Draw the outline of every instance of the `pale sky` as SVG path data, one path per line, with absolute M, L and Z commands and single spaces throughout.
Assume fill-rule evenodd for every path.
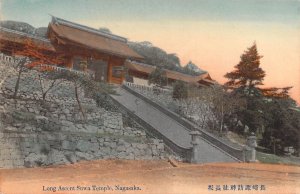
M 176 53 L 184 64 L 191 60 L 201 68 L 208 71 L 214 79 L 222 83 L 227 80 L 223 77 L 225 73 L 233 70 L 233 66 L 239 62 L 241 53 L 256 40 L 259 53 L 264 56 L 260 62 L 267 75 L 264 82 L 266 87 L 271 86 L 279 87 L 294 86 L 291 93 L 292 97 L 300 103 L 300 1 L 295 0 L 168 0 L 0 0 L 0 20 L 14 20 L 27 22 L 35 27 L 47 26 L 51 19 L 49 14 L 85 25 L 97 28 L 102 27 L 107 27 L 114 33 L 125 37 L 132 41 L 149 41 L 170 53 Z

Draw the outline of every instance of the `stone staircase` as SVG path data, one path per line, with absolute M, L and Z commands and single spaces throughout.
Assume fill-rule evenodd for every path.
M 221 162 L 237 162 L 244 161 L 245 155 L 244 151 L 242 150 L 231 147 L 204 132 L 194 134 L 193 138 L 191 137 L 191 133 L 196 126 L 193 125 L 187 121 L 183 121 L 179 116 L 165 109 L 154 102 L 137 93 L 133 90 L 126 84 L 118 88 L 117 91 L 118 95 L 111 95 L 112 99 L 122 107 L 133 118 L 140 124 L 147 129 L 149 133 L 153 134 L 164 140 L 165 144 L 174 152 L 181 156 L 186 161 L 191 162 L 193 157 L 195 159 L 195 145 L 197 148 L 197 153 L 198 159 L 192 162 L 198 163 Z

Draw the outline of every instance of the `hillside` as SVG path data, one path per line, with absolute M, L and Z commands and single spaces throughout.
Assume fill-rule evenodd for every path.
M 193 75 L 199 75 L 206 72 L 197 67 L 197 65 L 193 64 L 190 62 L 184 66 L 182 65 L 178 56 L 174 53 L 168 53 L 164 50 L 161 48 L 155 46 L 151 43 L 146 41 L 142 42 L 129 42 L 129 46 L 136 52 L 142 56 L 144 57 L 145 61 L 147 64 L 179 72 L 186 74 Z
M 42 37 L 46 37 L 47 29 L 47 27 L 42 27 L 36 28 L 27 23 L 23 22 L 15 21 L 6 20 L 8 21 L 0 21 L 0 26 L 3 27 L 14 30 L 30 34 Z

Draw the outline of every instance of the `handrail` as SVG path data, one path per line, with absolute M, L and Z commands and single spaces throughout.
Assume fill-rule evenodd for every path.
M 140 85 L 135 83 L 127 82 L 123 82 L 123 84 L 129 86 L 127 87 L 131 87 L 144 90 L 149 91 L 155 91 L 155 90 L 160 92 L 163 93 L 169 93 L 171 92 L 167 89 L 165 89 L 153 86 Z
M 118 107 L 124 111 L 139 124 L 144 127 L 147 131 L 149 133 L 152 135 L 153 135 L 158 138 L 163 139 L 164 143 L 174 152 L 187 161 L 190 161 L 192 153 L 192 147 L 190 148 L 184 148 L 176 144 L 162 134 L 152 126 L 145 121 L 141 118 L 139 117 L 132 111 L 127 108 L 122 104 L 115 99 L 110 95 L 109 96 L 113 102 L 119 105 Z
M 85 72 L 72 69 L 58 66 L 56 65 L 41 64 L 37 66 L 40 67 L 45 67 L 50 69 L 53 70 L 60 72 L 68 72 L 66 71 L 72 72 L 79 75 L 90 76 L 93 78 L 95 77 L 95 74 L 91 72 Z M 0 61 L 2 61 L 9 64 L 14 64 L 19 61 L 19 60 L 11 56 L 0 53 Z
M 79 75 L 89 76 L 93 77 L 95 76 L 94 73 L 89 72 L 85 72 L 72 69 L 58 66 L 54 65 L 52 65 L 42 64 L 38 66 L 43 67 L 44 67 L 60 72 L 68 72 L 66 71 L 72 72 Z
M 191 122 L 177 114 L 169 110 L 155 102 L 154 102 L 145 96 L 135 91 L 126 85 L 123 85 L 123 88 L 134 95 L 142 99 L 156 108 L 181 124 L 188 130 L 192 131 L 192 129 L 197 129 L 201 132 L 201 136 L 206 140 L 216 147 L 223 151 L 234 158 L 238 159 L 236 160 L 244 161 L 245 159 L 244 153 L 243 149 L 241 149 L 235 148 L 220 140 L 213 136 L 207 132 L 201 129 L 195 124 Z

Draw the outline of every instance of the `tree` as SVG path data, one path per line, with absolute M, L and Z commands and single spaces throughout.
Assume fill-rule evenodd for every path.
M 288 87 L 278 88 L 274 87 L 268 88 L 260 89 L 265 97 L 271 97 L 280 98 L 284 98 L 286 99 L 290 97 L 289 94 L 290 89 L 294 88 L 290 86 Z
M 186 71 L 181 65 L 179 57 L 174 53 L 168 53 L 164 50 L 160 48 L 155 46 L 149 42 L 147 41 L 143 41 L 145 42 L 129 42 L 129 46 L 136 52 L 140 55 L 144 57 L 145 61 L 147 64 L 162 68 L 171 70 L 191 75 L 198 75 L 197 72 L 191 71 Z
M 96 103 L 97 102 L 104 99 L 98 99 L 102 97 L 102 96 L 98 94 L 111 94 L 115 93 L 113 87 L 107 84 L 99 82 L 96 82 L 95 80 L 88 76 L 83 74 L 78 74 L 74 72 L 70 71 L 65 71 L 57 74 L 56 79 L 59 79 L 69 81 L 73 83 L 74 87 L 75 98 L 77 102 L 79 110 L 81 113 L 84 119 L 86 120 L 86 116 L 84 108 L 81 103 L 80 96 L 80 91 L 84 91 L 85 95 L 95 99 Z
M 256 43 L 254 43 L 251 47 L 246 50 L 241 56 L 241 61 L 235 66 L 235 70 L 227 74 L 224 76 L 230 80 L 224 85 L 231 89 L 242 89 L 244 94 L 249 95 L 253 94 L 252 93 L 254 88 L 259 85 L 263 85 L 263 81 L 265 76 L 265 71 L 260 68 L 260 59 L 263 57 L 258 54 Z
M 150 84 L 154 84 L 159 86 L 163 86 L 167 85 L 167 79 L 165 70 L 164 70 L 161 68 L 157 67 L 156 69 L 149 74 L 148 83 Z
M 271 149 L 274 154 L 278 154 L 283 151 L 283 148 L 293 146 L 299 153 L 300 145 L 299 146 L 300 138 L 300 112 L 293 109 L 290 107 L 294 107 L 294 102 L 289 99 L 278 98 L 274 98 L 271 100 L 265 101 L 264 106 L 262 110 L 263 115 L 266 122 L 266 127 L 263 133 L 263 137 L 261 143 L 264 146 Z
M 176 99 L 186 99 L 188 96 L 188 86 L 185 82 L 181 81 L 176 81 L 173 85 L 173 98 Z
M 51 64 L 60 65 L 63 61 L 61 57 L 59 56 L 51 56 L 43 54 L 40 50 L 38 50 L 34 44 L 31 39 L 26 39 L 25 42 L 23 49 L 13 54 L 15 55 L 24 56 L 17 64 L 15 67 L 18 72 L 18 75 L 13 96 L 13 98 L 16 98 L 18 93 L 20 80 L 22 73 L 28 69 L 31 69 L 38 66 L 42 64 Z
M 216 85 L 208 88 L 203 88 L 200 96 L 199 97 L 202 101 L 206 102 L 208 112 L 212 112 L 212 116 L 208 117 L 206 122 L 209 122 L 211 126 L 210 127 L 218 131 L 220 135 L 223 133 L 225 124 L 226 126 L 230 125 L 230 121 L 237 113 L 237 112 L 245 106 L 245 103 L 243 99 L 238 96 L 235 96 L 230 93 L 226 92 L 224 88 L 220 85 Z
M 45 102 L 46 96 L 48 93 L 50 91 L 56 86 L 63 82 L 59 74 L 61 73 L 54 71 L 43 71 L 43 73 L 42 74 L 38 74 L 38 80 L 41 88 L 42 98 L 43 102 Z M 48 85 L 47 82 L 50 82 Z
M 101 27 L 100 26 L 99 31 L 109 34 L 112 34 L 111 30 L 109 28 L 105 27 Z

